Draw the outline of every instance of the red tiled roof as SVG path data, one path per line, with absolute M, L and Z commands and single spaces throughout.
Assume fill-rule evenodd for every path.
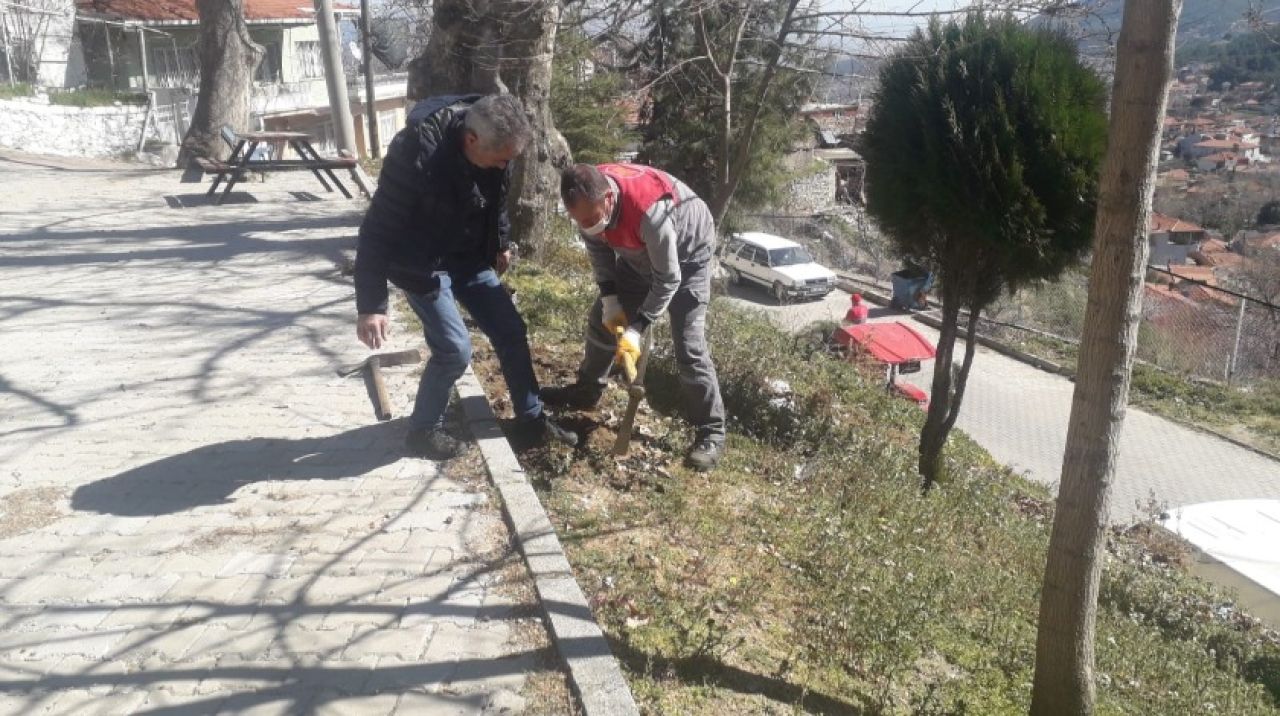
M 1203 159 L 1218 163 L 1223 163 L 1231 161 L 1237 161 L 1241 158 L 1235 154 L 1230 152 L 1220 152 L 1201 158 Z
M 1216 285 L 1216 276 L 1212 267 L 1206 266 L 1176 265 L 1177 264 L 1168 266 L 1168 271 L 1179 278 L 1202 282 L 1211 285 Z
M 1205 230 L 1195 224 L 1154 212 L 1151 215 L 1149 232 L 1201 232 Z
M 1167 286 L 1148 283 L 1144 286 L 1146 294 L 1146 302 L 1148 308 L 1152 308 L 1153 299 L 1162 299 L 1169 302 L 1187 305 L 1194 305 L 1194 302 L 1184 296 L 1179 292 Z
M 1280 248 L 1280 232 L 1278 232 L 1261 237 L 1247 240 L 1246 243 L 1251 247 L 1259 249 L 1267 248 L 1271 249 Z
M 1200 244 L 1199 250 L 1206 254 L 1220 253 L 1228 251 L 1228 246 L 1226 242 L 1220 239 L 1207 239 Z
M 1240 141 L 1226 140 L 1215 140 L 1207 140 L 1198 143 L 1194 146 L 1209 149 L 1253 149 L 1258 147 L 1258 144 Z
M 76 10 L 119 19 L 136 20 L 161 23 L 170 22 L 186 23 L 199 21 L 195 0 L 76 0 Z M 247 22 L 282 20 L 313 20 L 315 16 L 314 5 L 308 0 L 244 0 L 244 11 Z M 358 9 L 348 3 L 334 3 L 335 10 L 348 10 Z
M 1226 306 L 1236 306 L 1237 299 L 1221 291 L 1211 289 L 1198 285 L 1192 285 L 1186 289 L 1186 294 L 1189 299 L 1198 302 L 1215 301 Z

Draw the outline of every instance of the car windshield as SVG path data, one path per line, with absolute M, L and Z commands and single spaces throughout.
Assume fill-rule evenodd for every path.
M 810 263 L 814 260 L 802 247 L 791 247 L 787 248 L 769 250 L 770 266 L 787 266 Z

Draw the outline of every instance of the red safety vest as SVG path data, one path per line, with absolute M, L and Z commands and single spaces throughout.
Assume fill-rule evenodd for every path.
M 616 200 L 620 206 L 617 221 L 613 227 L 605 230 L 601 235 L 611 247 L 623 249 L 639 249 L 645 247 L 639 228 L 644 215 L 658 200 L 670 197 L 675 204 L 679 202 L 674 181 L 668 174 L 648 166 L 631 164 L 603 164 L 597 166 L 598 170 L 617 184 L 620 193 Z

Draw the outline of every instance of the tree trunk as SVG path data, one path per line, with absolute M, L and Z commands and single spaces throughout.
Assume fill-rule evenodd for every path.
M 220 130 L 225 124 L 240 132 L 248 129 L 253 74 L 265 51 L 251 39 L 243 14 L 243 0 L 196 0 L 200 21 L 200 40 L 201 76 L 198 100 L 178 162 L 178 166 L 186 166 L 193 157 L 226 158 L 231 151 L 220 138 Z
M 550 87 L 556 35 L 562 9 L 559 0 L 434 0 L 433 31 L 423 55 L 410 63 L 409 96 L 415 100 L 448 93 L 490 93 L 509 92 L 520 99 L 533 126 L 533 140 L 515 165 L 508 208 L 512 225 L 511 239 L 521 245 L 523 253 L 532 255 L 551 234 L 559 188 L 559 171 L 571 162 L 568 144 L 555 128 L 550 106 Z
M 953 278 L 950 282 L 943 280 L 942 325 L 938 344 L 936 348 L 935 365 L 929 409 L 921 436 L 918 467 L 922 480 L 922 492 L 927 494 L 940 477 L 942 470 L 942 456 L 946 441 L 958 418 L 976 351 L 976 332 L 982 306 L 976 303 L 967 307 L 969 312 L 965 328 L 965 352 L 959 369 L 955 369 L 954 358 L 955 345 L 959 336 L 959 291 L 947 292 L 948 283 L 954 286 L 957 280 Z
M 1083 331 L 1057 509 L 1050 541 L 1041 600 L 1031 712 L 1036 716 L 1093 714 L 1095 698 L 1093 673 L 1096 606 L 1115 459 L 1124 418 L 1140 315 L 1143 280 L 1148 249 L 1147 232 L 1168 80 L 1171 74 L 1175 31 L 1182 0 L 1127 0 L 1118 44 L 1109 133 L 1109 145 L 1102 172 L 1086 315 L 1090 316 Z
M 936 348 L 934 372 L 931 388 L 930 402 L 920 440 L 919 451 L 919 471 L 922 478 L 922 488 L 926 493 L 937 480 L 941 470 L 941 454 L 947 437 L 943 427 L 951 405 L 950 397 L 953 383 L 953 359 L 959 313 L 959 302 L 943 283 L 942 323 Z
M 567 142 L 555 127 L 550 101 L 550 93 L 556 37 L 562 9 L 559 0 L 498 0 L 499 13 L 506 21 L 501 78 L 512 94 L 520 99 L 533 128 L 533 140 L 515 164 L 508 206 L 513 240 L 520 244 L 523 255 L 533 255 L 553 237 L 559 199 L 559 175 L 572 161 L 571 152 Z
M 408 76 L 408 99 L 421 100 L 432 96 L 472 92 L 490 94 L 501 90 L 494 28 L 498 23 L 493 0 L 433 0 L 432 31 L 422 55 L 410 62 Z

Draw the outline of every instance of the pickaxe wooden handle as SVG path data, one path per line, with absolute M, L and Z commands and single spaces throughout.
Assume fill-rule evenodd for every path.
M 426 358 L 422 349 L 410 349 L 397 352 L 372 355 L 356 365 L 340 370 L 339 374 L 343 377 L 367 368 L 367 378 L 373 389 L 376 415 L 377 419 L 383 421 L 391 419 L 393 413 L 389 396 L 381 371 L 381 367 L 417 364 Z
M 383 421 L 390 420 L 392 416 L 391 402 L 381 372 L 381 357 L 375 355 L 368 359 L 367 366 L 374 389 L 375 395 L 375 409 L 378 420 Z
M 613 452 L 615 456 L 624 456 L 628 454 L 635 419 L 640 403 L 645 397 L 646 393 L 644 385 L 645 375 L 652 347 L 652 326 L 644 331 L 641 356 L 637 366 L 636 378 L 627 385 L 629 397 L 627 408 L 619 428 L 615 442 Z

